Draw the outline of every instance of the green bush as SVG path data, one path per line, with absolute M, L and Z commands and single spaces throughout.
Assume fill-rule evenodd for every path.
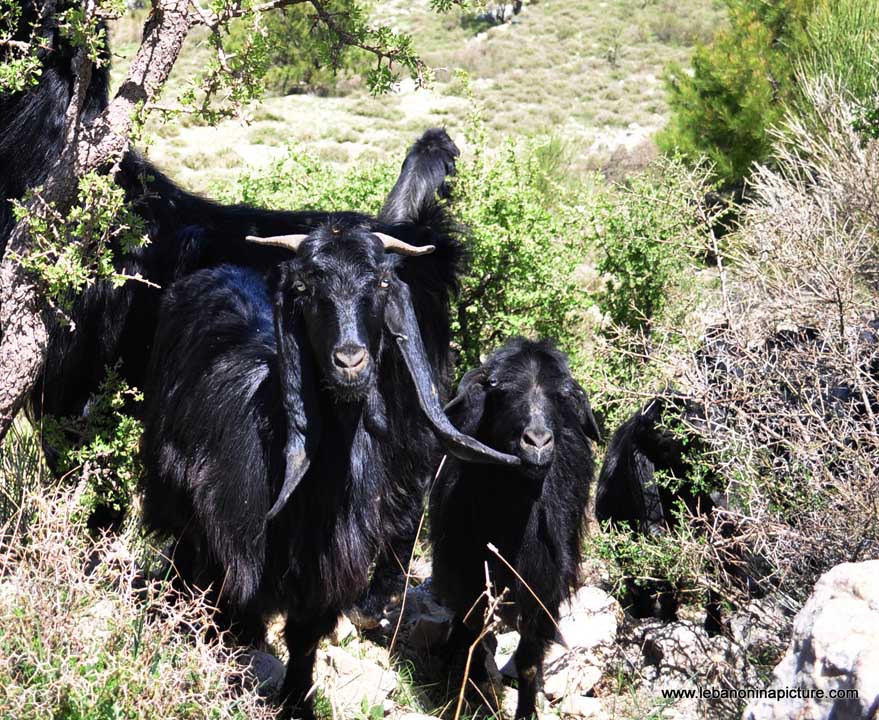
M 714 165 L 717 176 L 727 183 L 740 183 L 753 162 L 767 159 L 772 148 L 768 129 L 782 119 L 786 104 L 795 97 L 795 60 L 804 44 L 807 21 L 817 0 L 725 0 L 729 15 L 729 27 L 717 34 L 711 44 L 698 47 L 692 59 L 692 75 L 676 63 L 668 68 L 665 79 L 673 118 L 657 140 L 664 151 L 677 150 L 694 161 L 707 156 Z
M 57 453 L 57 471 L 66 476 L 77 475 L 84 480 L 79 501 L 81 515 L 86 518 L 97 508 L 110 513 L 113 518 L 121 518 L 131 506 L 137 481 L 142 471 L 138 450 L 142 427 L 142 423 L 130 414 L 132 406 L 142 400 L 142 394 L 138 390 L 131 388 L 111 369 L 90 402 L 88 414 L 81 417 L 43 418 L 43 435 Z
M 480 146 L 472 159 L 460 161 L 454 184 L 454 215 L 465 227 L 469 262 L 453 312 L 454 345 L 458 352 L 460 372 L 479 363 L 480 356 L 513 334 L 540 335 L 554 338 L 575 362 L 583 342 L 578 334 L 578 313 L 592 302 L 575 280 L 575 271 L 588 252 L 582 233 L 576 231 L 583 221 L 574 202 L 559 198 L 550 203 L 545 154 L 540 154 L 541 143 L 534 142 L 520 148 L 508 144 L 497 157 L 489 160 Z M 340 209 L 356 209 L 375 214 L 393 185 L 398 166 L 394 163 L 341 174 L 329 165 L 293 148 L 281 163 L 257 174 L 246 174 L 223 193 L 225 199 L 272 207 Z
M 688 270 L 698 263 L 705 250 L 705 221 L 701 214 L 701 203 L 708 187 L 705 166 L 699 166 L 691 173 L 680 160 L 668 159 L 659 162 L 651 172 L 633 177 L 628 184 L 599 195 L 591 208 L 596 245 L 599 250 L 598 270 L 606 277 L 606 285 L 598 296 L 598 305 L 615 327 L 637 332 L 649 331 L 651 320 L 663 314 L 674 294 L 684 289 L 692 275 Z
M 339 76 L 366 68 L 367 54 L 357 49 L 339 45 L 337 38 L 318 22 L 313 8 L 307 3 L 283 8 L 262 18 L 260 28 L 254 28 L 249 21 L 235 22 L 230 27 L 229 50 L 233 55 L 248 50 L 257 42 L 266 66 L 263 82 L 270 94 L 285 95 L 297 92 L 333 89 Z M 329 9 L 334 13 L 348 13 L 357 7 L 363 7 L 363 3 L 352 0 L 334 0 Z
M 215 195 L 225 202 L 243 202 L 258 206 L 295 209 L 356 210 L 372 214 L 378 213 L 396 178 L 397 167 L 389 162 L 340 173 L 333 165 L 299 148 L 289 147 L 284 158 L 264 170 L 243 173 L 231 184 L 226 182 L 213 188 Z
M 455 186 L 454 206 L 456 215 L 466 227 L 470 260 L 453 320 L 454 335 L 462 369 L 479 364 L 480 356 L 514 334 L 554 338 L 561 350 L 569 354 L 574 367 L 580 366 L 582 342 L 578 332 L 580 315 L 593 302 L 576 280 L 575 269 L 587 259 L 589 249 L 581 229 L 583 222 L 574 199 L 562 192 L 550 202 L 545 146 L 536 141 L 519 148 L 510 143 L 493 160 L 478 151 L 473 159 L 462 162 Z

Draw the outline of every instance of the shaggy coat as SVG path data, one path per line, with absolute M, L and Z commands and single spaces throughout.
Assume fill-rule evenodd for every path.
M 87 411 L 87 402 L 105 377 L 106 368 L 120 363 L 120 377 L 133 386 L 143 388 L 162 290 L 193 271 L 226 263 L 249 266 L 265 274 L 285 256 L 277 249 L 244 243 L 245 235 L 268 236 L 309 232 L 330 219 L 394 234 L 396 225 L 447 221 L 436 209 L 436 192 L 444 193 L 444 177 L 437 176 L 441 168 L 453 171 L 458 150 L 443 130 L 429 130 L 413 147 L 379 220 L 358 213 L 296 212 L 265 210 L 244 205 L 222 205 L 183 190 L 133 150 L 124 155 L 117 181 L 147 225 L 149 245 L 129 253 L 113 246 L 116 269 L 131 275 L 139 274 L 159 288 L 130 281 L 119 287 L 101 281 L 87 288 L 74 301 L 70 317 L 74 329 L 52 317 L 46 364 L 30 400 L 32 415 L 78 416 Z M 14 224 L 11 200 L 23 198 L 27 190 L 43 183 L 64 145 L 64 122 L 74 83 L 72 67 L 75 50 L 58 29 L 54 15 L 39 19 L 44 0 L 24 0 L 19 30 L 14 39 L 26 40 L 29 26 L 38 22 L 46 49 L 40 50 L 42 70 L 37 85 L 20 93 L 0 95 L 0 230 L 0 257 Z M 109 67 L 107 63 L 93 67 L 80 117 L 85 124 L 95 119 L 108 104 Z M 443 232 L 444 228 L 408 228 L 400 233 Z M 0 45 L 0 59 L 7 51 Z
M 531 717 L 535 710 L 535 697 L 541 681 L 544 652 L 555 635 L 560 605 L 578 584 L 584 516 L 594 469 L 590 440 L 599 440 L 599 432 L 585 393 L 572 377 L 564 356 L 549 343 L 515 339 L 491 355 L 482 366 L 466 374 L 453 401 L 445 408 L 455 427 L 490 446 L 520 458 L 522 465 L 515 467 L 480 465 L 449 457 L 430 495 L 430 509 L 434 588 L 441 602 L 454 610 L 457 619 L 449 645 L 452 653 L 472 644 L 481 627 L 483 607 L 470 612 L 485 588 L 485 563 L 497 594 L 508 591 L 509 621 L 518 627 L 522 638 L 514 656 L 519 678 L 517 718 Z M 471 668 L 471 677 L 491 704 L 496 705 L 485 668 L 485 648 L 480 646 Z M 516 570 L 516 575 L 487 547 L 490 542 Z
M 413 503 L 408 479 L 428 475 L 435 460 L 437 436 L 451 452 L 494 462 L 518 462 L 458 433 L 441 412 L 435 375 L 448 350 L 447 296 L 454 287 L 458 244 L 451 234 L 436 235 L 430 247 L 415 233 L 405 238 L 407 255 L 399 255 L 371 232 L 340 220 L 304 237 L 279 239 L 296 246 L 267 278 L 254 270 L 227 266 L 197 272 L 175 284 L 165 295 L 145 394 L 144 463 L 144 520 L 150 531 L 174 538 L 176 567 L 186 582 L 213 588 L 220 608 L 242 641 L 254 643 L 263 638 L 265 616 L 280 609 L 287 612 L 285 636 L 290 656 L 283 693 L 289 712 L 310 718 L 309 690 L 316 644 L 366 589 L 370 562 L 401 532 L 396 511 Z

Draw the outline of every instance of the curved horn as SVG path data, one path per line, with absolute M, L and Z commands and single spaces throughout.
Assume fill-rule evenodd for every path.
M 245 237 L 247 241 L 263 245 L 280 247 L 291 251 L 295 253 L 301 244 L 308 236 L 307 234 L 295 234 L 291 235 L 284 235 L 265 237 L 266 238 L 249 235 Z
M 385 233 L 375 232 L 375 236 L 381 240 L 386 252 L 394 252 L 409 256 L 419 256 L 433 253 L 436 249 L 434 245 L 418 246 L 413 246 Z
M 408 287 L 400 281 L 395 281 L 392 286 L 395 290 L 386 307 L 385 326 L 395 339 L 414 385 L 419 405 L 439 438 L 451 454 L 470 462 L 494 463 L 512 465 L 521 464 L 519 458 L 496 451 L 455 428 L 444 413 L 440 404 L 432 373 L 414 312 Z

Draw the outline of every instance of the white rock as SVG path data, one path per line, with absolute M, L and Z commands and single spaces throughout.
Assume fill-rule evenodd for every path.
M 560 608 L 559 630 L 568 647 L 556 642 L 551 644 L 544 658 L 544 690 L 549 700 L 557 700 L 569 694 L 585 695 L 601 678 L 603 663 L 599 656 L 602 651 L 611 647 L 616 639 L 618 618 L 622 613 L 616 600 L 597 588 L 587 586 L 582 588 L 566 603 Z M 498 647 L 495 659 L 502 675 L 515 680 L 517 674 L 513 654 L 520 638 L 516 631 L 497 635 Z
M 597 587 L 585 586 L 578 590 L 568 603 L 561 608 L 560 632 L 569 648 L 587 648 L 592 649 L 613 644 L 616 636 L 618 618 L 621 614 L 617 601 Z
M 340 647 L 330 646 L 325 652 L 319 653 L 318 658 L 323 667 L 317 668 L 323 690 L 340 710 L 359 711 L 364 700 L 372 707 L 383 703 L 396 688 L 398 683 L 397 674 L 392 670 L 384 668 L 372 660 L 356 657 Z
M 333 644 L 340 644 L 352 637 L 356 636 L 357 630 L 354 624 L 347 615 L 342 615 L 339 619 L 330 639 Z
M 573 695 L 584 695 L 590 691 L 594 685 L 598 683 L 603 673 L 601 666 L 596 664 L 593 657 L 575 652 L 569 652 L 554 662 L 544 666 L 544 691 L 549 700 L 556 700 Z
M 793 720 L 856 720 L 874 716 L 879 703 L 879 559 L 860 563 L 846 563 L 836 566 L 821 577 L 805 605 L 795 618 L 791 642 L 787 652 L 773 673 L 772 689 L 798 688 L 823 691 L 824 698 L 758 699 L 749 705 L 743 716 L 747 720 L 774 720 L 783 718 Z M 857 690 L 858 699 L 829 698 L 829 694 L 845 690 Z
M 600 700 L 593 697 L 587 697 L 579 695 L 571 695 L 564 698 L 556 708 L 561 715 L 565 716 L 583 718 L 601 718 L 605 717 L 602 708 Z

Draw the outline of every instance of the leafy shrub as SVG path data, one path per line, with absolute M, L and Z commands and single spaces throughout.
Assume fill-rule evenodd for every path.
M 13 201 L 13 213 L 17 222 L 27 218 L 33 246 L 27 256 L 18 258 L 21 265 L 41 279 L 49 300 L 63 309 L 68 309 L 75 298 L 87 285 L 103 279 L 119 284 L 133 278 L 120 273 L 115 266 L 113 248 L 120 248 L 123 253 L 132 252 L 147 241 L 144 221 L 132 209 L 125 199 L 125 191 L 108 176 L 91 171 L 78 179 L 78 200 L 64 216 L 53 205 L 42 201 L 38 189 L 29 192 L 29 199 L 38 200 L 36 209 L 29 213 L 25 202 Z
M 48 417 L 44 419 L 43 430 L 46 440 L 57 452 L 57 471 L 65 475 L 74 474 L 84 481 L 79 499 L 80 511 L 85 518 L 99 508 L 105 520 L 112 522 L 121 518 L 131 505 L 138 477 L 142 470 L 138 452 L 142 423 L 129 414 L 133 405 L 142 401 L 142 394 L 119 379 L 115 371 L 110 370 L 89 404 L 89 411 L 85 416 L 62 418 Z
M 508 143 L 493 160 L 478 151 L 472 160 L 463 161 L 455 184 L 454 206 L 456 215 L 466 227 L 470 259 L 452 325 L 462 370 L 479 364 L 481 355 L 514 334 L 536 335 L 554 338 L 562 350 L 568 353 L 575 368 L 579 364 L 582 341 L 578 336 L 579 316 L 592 302 L 576 279 L 574 270 L 587 258 L 588 248 L 580 228 L 582 221 L 571 198 L 560 195 L 551 204 L 547 198 L 546 154 L 540 152 L 541 144 L 534 142 L 521 149 Z
M 606 278 L 605 288 L 598 296 L 598 305 L 613 324 L 635 332 L 648 330 L 652 318 L 662 315 L 676 291 L 681 290 L 691 275 L 686 271 L 697 264 L 706 249 L 706 211 L 702 208 L 703 197 L 708 188 L 706 167 L 699 165 L 691 172 L 678 159 L 661 160 L 650 172 L 633 177 L 627 185 L 600 194 L 590 209 L 595 242 L 599 252 L 598 269 Z
M 297 209 L 356 210 L 377 215 L 396 177 L 397 168 L 389 163 L 378 163 L 372 166 L 341 173 L 330 164 L 299 148 L 289 147 L 285 157 L 265 170 L 242 173 L 233 184 L 225 183 L 215 188 L 216 197 L 228 202 L 244 202 L 259 206 Z
M 264 84 L 269 92 L 280 95 L 335 87 L 338 75 L 366 68 L 367 58 L 365 52 L 340 45 L 324 25 L 316 22 L 314 10 L 309 4 L 289 6 L 262 18 L 259 27 L 255 29 L 249 21 L 234 22 L 230 28 L 229 49 L 235 56 L 256 49 L 265 65 Z M 362 3 L 351 0 L 335 0 L 332 12 L 350 13 L 356 6 L 362 7 Z

